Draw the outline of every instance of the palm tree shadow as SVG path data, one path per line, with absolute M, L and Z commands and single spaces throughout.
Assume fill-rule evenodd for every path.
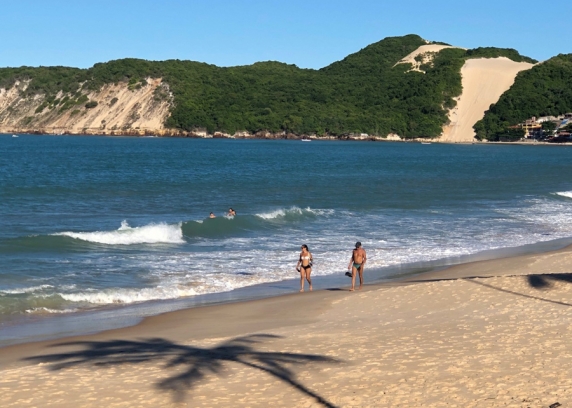
M 546 290 L 550 289 L 555 281 L 562 281 L 572 283 L 572 273 L 548 273 L 546 274 L 536 274 L 526 275 L 527 283 L 532 287 L 539 290 Z M 473 278 L 461 278 L 464 280 L 471 283 L 476 284 L 510 294 L 541 301 L 566 306 L 572 306 L 572 304 L 566 302 L 548 299 L 542 297 L 530 295 L 502 288 L 483 282 L 478 281 Z M 511 276 L 517 276 L 516 274 Z
M 546 274 L 538 274 L 528 275 L 527 278 L 529 285 L 537 289 L 546 289 L 552 286 L 552 281 L 562 281 L 572 283 L 572 273 L 550 273 Z
M 117 340 L 105 341 L 85 341 L 61 343 L 53 346 L 82 346 L 80 350 L 63 353 L 29 357 L 24 360 L 45 363 L 53 363 L 48 369 L 56 371 L 83 365 L 91 365 L 96 367 L 127 364 L 134 364 L 157 361 L 165 363 L 165 370 L 182 367 L 182 372 L 160 381 L 157 386 L 160 390 L 172 393 L 174 401 L 182 401 L 188 392 L 209 374 L 220 374 L 225 363 L 236 363 L 262 371 L 288 384 L 299 391 L 313 398 L 325 407 L 335 407 L 323 397 L 306 387 L 296 379 L 296 375 L 290 367 L 314 363 L 339 363 L 341 360 L 319 355 L 257 351 L 254 346 L 266 340 L 280 338 L 280 336 L 265 334 L 256 334 L 232 339 L 212 348 L 203 348 L 178 344 L 162 338 L 143 339 L 138 341 Z

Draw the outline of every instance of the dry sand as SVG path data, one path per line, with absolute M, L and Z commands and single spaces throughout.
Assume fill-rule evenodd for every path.
M 0 348 L 0 407 L 320 407 L 548 407 L 556 403 L 572 407 L 572 353 L 569 343 L 572 333 L 572 269 L 572 247 L 558 251 L 462 265 L 397 284 L 369 286 L 359 293 L 336 290 L 283 296 L 270 299 L 186 310 L 149 318 L 137 326 L 86 337 Z M 83 343 L 61 346 L 57 343 L 83 341 Z
M 424 63 L 430 62 L 434 57 L 434 55 L 443 49 L 448 48 L 457 48 L 457 47 L 435 44 L 428 44 L 419 47 L 414 51 L 399 61 L 396 65 L 403 63 L 408 63 L 412 65 L 412 71 L 424 72 L 420 70 L 420 65 Z M 422 61 L 416 61 L 415 58 L 420 55 L 424 57 Z
M 473 127 L 476 122 L 484 117 L 485 111 L 489 109 L 490 105 L 497 102 L 501 95 L 512 86 L 518 72 L 532 68 L 533 64 L 523 62 L 519 63 L 504 57 L 487 59 L 470 59 L 466 61 L 461 70 L 463 91 L 461 95 L 457 100 L 457 106 L 449 112 L 449 125 L 445 126 L 439 141 L 444 142 L 473 142 L 475 134 Z

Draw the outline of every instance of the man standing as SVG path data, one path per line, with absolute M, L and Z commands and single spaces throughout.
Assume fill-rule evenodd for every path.
M 363 283 L 363 274 L 364 266 L 366 262 L 366 254 L 365 250 L 361 246 L 361 242 L 356 242 L 355 248 L 352 252 L 352 256 L 350 262 L 348 266 L 348 270 L 351 270 L 351 275 L 349 271 L 345 274 L 352 277 L 352 286 L 350 291 L 354 291 L 355 287 L 356 273 L 360 272 L 359 273 L 359 278 L 360 284 L 359 289 L 362 289 Z

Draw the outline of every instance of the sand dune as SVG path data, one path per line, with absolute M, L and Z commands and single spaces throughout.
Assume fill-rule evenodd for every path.
M 461 95 L 457 100 L 457 106 L 449 112 L 449 124 L 444 127 L 442 136 L 438 141 L 447 142 L 473 142 L 475 134 L 472 126 L 484 116 L 485 111 L 489 109 L 490 105 L 497 102 L 501 95 L 511 87 L 518 72 L 532 68 L 533 64 L 524 62 L 518 63 L 504 57 L 489 59 L 470 59 L 466 61 L 461 70 L 463 91 Z
M 412 64 L 412 70 L 421 72 L 420 67 L 421 64 L 429 62 L 433 59 L 434 55 L 443 49 L 448 48 L 458 48 L 456 47 L 443 45 L 433 44 L 429 44 L 421 46 L 398 62 L 396 65 L 402 63 L 408 63 Z M 415 58 L 420 55 L 423 56 L 422 61 L 417 61 Z

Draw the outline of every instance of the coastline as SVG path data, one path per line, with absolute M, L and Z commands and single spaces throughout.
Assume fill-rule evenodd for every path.
M 261 134 L 245 135 L 212 134 L 177 131 L 167 132 L 159 130 L 112 132 L 111 134 L 101 133 L 52 133 L 40 131 L 12 131 L 0 132 L 0 135 L 7 135 L 15 134 L 19 135 L 48 136 L 66 136 L 79 137 L 84 136 L 107 137 L 131 137 L 154 138 L 176 138 L 199 139 L 222 139 L 245 140 L 300 140 L 323 141 L 356 141 L 360 142 L 405 143 L 440 144 L 461 145 L 511 145 L 534 146 L 571 146 L 572 142 L 547 142 L 529 141 L 501 142 L 479 141 L 480 140 L 468 141 L 440 140 L 439 138 L 430 138 L 402 139 L 398 137 L 364 136 L 354 136 L 350 135 L 338 136 L 322 136 L 289 134 L 281 133 L 277 134 L 266 132 L 261 132 Z
M 43 316 L 31 315 L 3 323 L 0 339 L 0 355 L 4 348 L 24 344 L 59 340 L 72 337 L 94 335 L 99 333 L 130 328 L 143 323 L 146 319 L 194 309 L 215 306 L 229 306 L 246 302 L 267 300 L 284 296 L 297 295 L 298 277 L 285 280 L 265 283 L 242 287 L 225 292 L 219 292 L 167 300 L 155 300 L 124 305 L 110 305 L 97 309 L 88 310 L 67 314 L 59 314 Z M 519 256 L 534 256 L 561 250 L 572 246 L 572 237 L 529 244 L 517 247 L 500 248 L 466 255 L 388 266 L 390 267 L 367 269 L 366 286 L 390 286 L 435 279 L 454 279 L 456 268 L 467 269 L 472 265 L 479 265 L 483 262 L 499 262 L 504 259 L 510 260 Z M 318 291 L 339 290 L 349 284 L 349 279 L 342 273 L 314 276 L 314 288 Z M 477 272 L 471 272 L 475 277 Z
M 572 366 L 572 356 L 565 345 L 572 329 L 568 322 L 572 304 L 572 244 L 562 249 L 489 260 L 479 260 L 407 278 L 402 281 L 367 285 L 361 292 L 351 293 L 342 289 L 320 290 L 302 295 L 294 293 L 263 299 L 192 308 L 149 317 L 134 326 L 83 336 L 10 346 L 0 349 L 0 365 L 3 371 L 0 387 L 3 406 L 45 406 L 51 403 L 71 407 L 77 399 L 85 395 L 84 406 L 95 406 L 105 400 L 107 406 L 178 406 L 186 402 L 198 406 L 262 406 L 270 402 L 296 406 L 443 406 L 448 402 L 464 406 L 548 406 L 555 402 L 572 402 L 572 391 L 566 374 Z M 200 379 L 184 370 L 197 369 L 197 355 L 205 359 Z M 181 360 L 179 370 L 169 368 L 168 362 L 172 357 Z M 30 385 L 36 389 L 32 398 L 25 391 Z M 209 370 L 219 365 L 224 374 Z M 166 381 L 172 388 L 160 388 Z M 243 359 L 256 367 L 242 364 Z

